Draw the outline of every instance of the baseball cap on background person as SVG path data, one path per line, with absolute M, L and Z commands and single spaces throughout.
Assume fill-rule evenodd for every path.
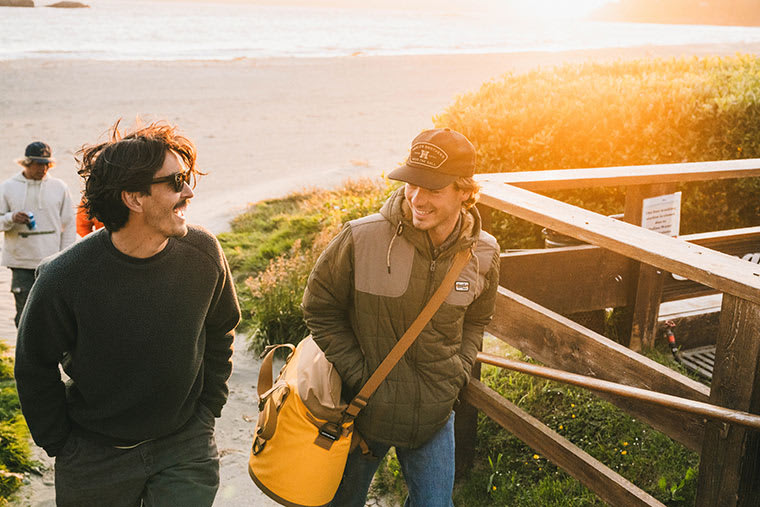
M 432 190 L 442 189 L 462 177 L 473 177 L 476 163 L 476 151 L 471 142 L 462 134 L 447 128 L 422 131 L 412 142 L 410 154 L 405 164 L 395 169 L 388 174 L 388 178 L 405 182 L 417 186 Z
M 28 145 L 25 150 L 24 158 L 16 160 L 16 162 L 22 165 L 27 165 L 31 163 L 54 164 L 55 160 L 51 155 L 51 149 L 49 145 L 40 141 L 35 141 Z

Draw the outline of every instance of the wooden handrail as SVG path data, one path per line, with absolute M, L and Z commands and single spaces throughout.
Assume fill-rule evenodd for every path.
M 482 182 L 481 203 L 559 232 L 608 249 L 638 261 L 693 280 L 718 290 L 755 303 L 760 303 L 760 266 L 702 247 L 669 237 L 513 186 L 500 183 Z
M 478 181 L 513 185 L 525 189 L 535 191 L 546 191 L 567 189 L 672 183 L 753 177 L 760 177 L 760 159 L 741 159 L 737 160 L 716 161 L 689 163 L 609 167 L 581 169 L 568 169 L 498 173 L 485 173 L 474 176 Z
M 577 386 L 626 398 L 647 402 L 667 408 L 679 410 L 712 419 L 739 425 L 755 429 L 760 429 L 760 415 L 730 409 L 706 403 L 608 381 L 524 362 L 505 358 L 487 353 L 480 352 L 477 356 L 478 361 L 503 368 Z
M 638 281 L 628 286 L 635 295 L 633 326 L 639 344 L 653 342 L 654 321 L 650 318 L 661 297 L 662 270 L 682 276 L 724 293 L 710 404 L 642 390 L 637 395 L 657 398 L 646 402 L 668 401 L 669 407 L 654 412 L 665 414 L 669 412 L 695 420 L 713 419 L 701 425 L 702 440 L 697 503 L 700 507 L 717 504 L 718 499 L 732 498 L 725 505 L 756 505 L 760 500 L 760 467 L 754 467 L 756 450 L 760 448 L 760 434 L 746 428 L 760 429 L 759 383 L 757 366 L 760 362 L 760 342 L 756 340 L 760 317 L 760 266 L 731 256 L 644 229 L 632 224 L 641 223 L 642 199 L 675 191 L 675 183 L 740 178 L 760 177 L 760 158 L 700 163 L 475 175 L 482 186 L 481 199 L 482 204 L 597 246 L 633 260 L 631 272 Z M 534 192 L 608 186 L 627 186 L 625 223 L 546 197 Z M 534 349 L 541 351 L 546 347 L 545 336 L 551 335 L 552 329 L 540 329 L 527 340 Z M 643 402 L 607 392 L 599 394 L 623 405 Z M 486 413 L 492 418 L 500 417 L 501 412 Z M 484 223 L 489 223 L 491 213 L 485 212 Z M 728 411 L 722 407 L 733 407 L 744 411 Z M 713 238 L 703 237 L 708 244 Z M 507 326 L 506 334 L 513 330 Z
M 625 306 L 635 303 L 629 290 L 630 262 L 628 258 L 606 249 L 591 245 L 509 251 L 501 253 L 500 285 L 520 294 L 546 307 L 563 314 Z M 680 240 L 696 244 L 740 258 L 747 253 L 760 252 L 760 227 L 745 228 L 679 236 Z M 664 280 L 661 302 L 714 293 L 718 291 L 692 281 L 678 281 L 667 275 Z

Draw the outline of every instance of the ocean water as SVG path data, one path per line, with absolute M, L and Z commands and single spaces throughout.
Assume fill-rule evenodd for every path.
M 760 43 L 760 28 L 616 23 L 559 20 L 542 22 L 512 19 L 499 13 L 467 10 L 446 13 L 352 8 L 314 8 L 252 5 L 243 3 L 215 3 L 144 0 L 83 0 L 92 6 L 88 9 L 16 8 L 0 7 L 0 60 L 37 58 L 118 60 L 226 60 L 283 57 L 329 57 L 359 55 L 392 55 L 513 52 L 538 50 L 547 51 L 651 45 L 672 45 L 714 43 Z M 38 7 L 54 0 L 37 0 Z

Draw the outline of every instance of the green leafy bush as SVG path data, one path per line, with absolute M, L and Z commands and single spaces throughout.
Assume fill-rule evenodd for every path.
M 382 459 L 371 485 L 368 498 L 384 498 L 383 504 L 398 505 L 403 505 L 408 492 L 408 490 L 402 474 L 401 467 L 394 448 L 391 448 L 384 458 Z
M 315 215 L 306 215 L 299 213 L 300 205 L 309 197 L 304 193 L 294 193 L 285 198 L 269 200 L 257 203 L 244 213 L 235 218 L 231 224 L 231 231 L 218 236 L 223 247 L 232 271 L 239 278 L 245 279 L 248 274 L 263 270 L 271 260 L 288 251 L 297 239 L 307 246 L 311 239 L 321 228 L 320 218 Z
M 264 271 L 248 278 L 245 282 L 254 303 L 251 318 L 253 331 L 249 339 L 250 348 L 258 351 L 273 343 L 296 343 L 309 334 L 299 308 L 304 289 L 313 261 L 310 250 L 302 248 L 300 241 L 296 241 L 290 252 L 281 255 L 271 261 Z
M 252 349 L 259 350 L 272 343 L 297 343 L 308 334 L 300 307 L 307 278 L 319 254 L 346 221 L 377 212 L 396 185 L 384 179 L 347 180 L 341 187 L 334 190 L 317 189 L 292 194 L 283 199 L 275 199 L 256 204 L 233 222 L 231 232 L 220 235 L 219 239 L 230 263 L 236 282 L 243 318 L 241 329 L 251 331 L 249 344 Z
M 486 83 L 477 91 L 460 96 L 446 111 L 434 119 L 436 125 L 450 127 L 465 134 L 478 149 L 479 172 L 502 172 L 692 162 L 760 157 L 760 94 L 755 93 L 760 85 L 760 59 L 747 55 L 728 58 L 657 59 L 603 64 L 568 65 L 517 75 L 507 74 L 502 79 Z M 755 178 L 683 185 L 682 234 L 760 224 L 760 182 Z M 624 191 L 619 188 L 582 189 L 552 193 L 548 195 L 603 214 L 621 213 L 624 205 Z M 494 221 L 494 232 L 503 248 L 537 247 L 542 243 L 538 227 L 511 217 L 501 216 Z
M 663 434 L 636 420 L 621 410 L 584 390 L 522 374 L 485 367 L 483 382 L 591 455 L 665 504 L 671 506 L 694 505 L 696 490 L 696 470 L 698 466 L 698 456 Z M 511 505 L 530 506 L 582 506 L 605 505 L 595 494 L 511 434 L 501 429 L 495 422 L 481 414 L 478 425 L 478 440 L 475 463 L 466 481 L 460 484 L 455 494 L 455 504 L 471 506 Z
M 5 505 L 14 492 L 23 484 L 24 472 L 30 472 L 36 464 L 30 458 L 31 453 L 29 441 L 30 435 L 20 410 L 20 405 L 13 378 L 13 358 L 10 353 L 9 347 L 4 342 L 0 342 L 0 505 Z

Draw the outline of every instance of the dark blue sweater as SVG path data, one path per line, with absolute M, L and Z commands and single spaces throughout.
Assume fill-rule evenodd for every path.
M 105 228 L 96 232 L 40 266 L 18 332 L 15 374 L 23 412 L 35 442 L 53 456 L 59 451 L 72 431 L 87 434 L 115 445 L 125 445 L 173 433 L 188 420 L 201 402 L 218 417 L 227 398 L 233 340 L 240 313 L 229 268 L 217 239 L 202 228 L 191 226 L 185 238 L 171 238 L 163 251 L 149 259 L 137 259 L 122 254 L 113 245 Z M 57 366 L 63 361 L 71 380 L 64 386 Z

